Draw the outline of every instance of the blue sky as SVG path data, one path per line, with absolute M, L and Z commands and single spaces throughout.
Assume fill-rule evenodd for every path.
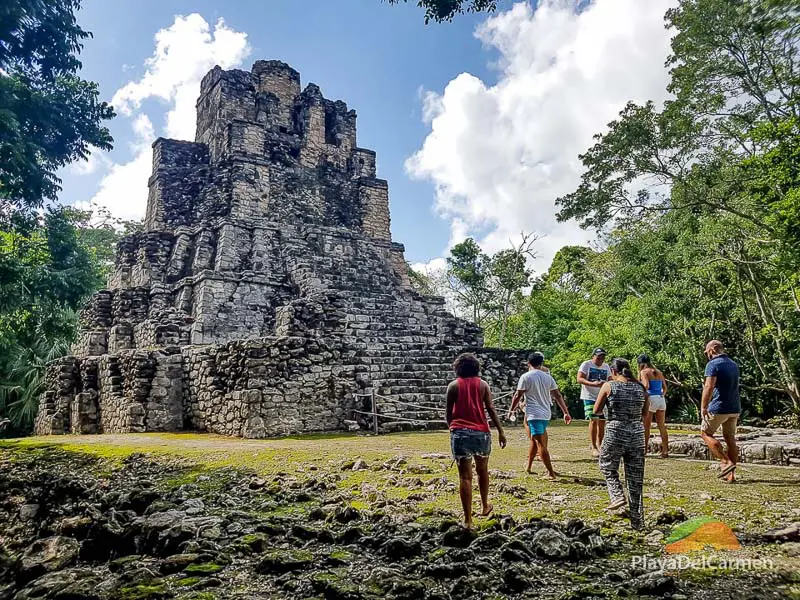
M 544 268 L 561 245 L 593 241 L 594 235 L 554 220 L 554 198 L 575 188 L 581 169 L 576 157 L 629 99 L 663 101 L 669 35 L 663 29 L 662 15 L 674 0 L 541 0 L 539 4 L 501 0 L 497 15 L 465 15 L 450 23 L 424 25 L 422 10 L 411 4 L 391 6 L 380 0 L 192 0 L 85 0 L 78 22 L 94 34 L 82 53 L 84 77 L 98 82 L 104 100 L 117 96 L 120 116 L 110 124 L 117 146 L 111 154 L 64 172 L 63 203 L 84 203 L 94 199 L 124 217 L 143 210 L 146 197 L 147 148 L 154 137 L 179 130 L 184 138 L 191 139 L 192 108 L 199 76 L 192 69 L 206 71 L 218 59 L 247 70 L 256 59 L 284 59 L 301 73 L 303 83 L 316 82 L 328 98 L 343 100 L 358 113 L 359 145 L 377 151 L 379 176 L 389 180 L 393 239 L 405 244 L 407 260 L 439 266 L 449 244 L 472 234 L 491 252 L 506 246 L 523 230 L 540 234 L 538 268 Z M 169 52 L 157 55 L 155 35 Z

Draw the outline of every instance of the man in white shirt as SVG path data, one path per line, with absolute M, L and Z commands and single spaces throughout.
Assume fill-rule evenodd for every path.
M 532 464 L 538 452 L 548 472 L 548 478 L 554 480 L 556 476 L 552 466 L 547 444 L 548 442 L 547 427 L 551 418 L 551 405 L 553 400 L 557 403 L 564 415 L 564 422 L 568 425 L 572 420 L 557 384 L 551 375 L 543 367 L 544 355 L 536 351 L 528 357 L 528 371 L 521 376 L 509 412 L 509 416 L 514 412 L 521 401 L 525 398 L 525 417 L 531 436 L 531 441 L 528 456 L 527 473 L 531 473 Z
M 589 431 L 592 457 L 600 457 L 599 449 L 603 441 L 605 429 L 605 415 L 594 415 L 594 406 L 601 388 L 606 381 L 611 378 L 611 369 L 605 362 L 606 351 L 598 346 L 594 351 L 590 360 L 585 361 L 580 365 L 577 376 L 577 382 L 581 384 L 581 390 L 580 397 L 583 402 L 585 418 L 590 420 Z

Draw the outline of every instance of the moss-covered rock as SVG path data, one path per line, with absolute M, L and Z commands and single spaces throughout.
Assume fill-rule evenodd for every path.
M 208 562 L 209 563 L 192 564 L 186 567 L 184 571 L 187 575 L 202 576 L 212 575 L 223 570 L 224 566 L 216 563 Z
M 238 538 L 233 542 L 232 547 L 234 551 L 243 554 L 261 553 L 267 548 L 268 542 L 268 536 L 263 533 L 246 534 Z
M 307 568 L 313 563 L 314 556 L 311 552 L 303 550 L 287 549 L 269 551 L 260 560 L 256 568 L 257 572 L 264 574 L 277 574 L 300 570 Z
M 353 554 L 346 550 L 339 549 L 333 551 L 329 553 L 325 561 L 332 566 L 339 566 L 348 564 L 352 562 L 353 558 Z
M 360 600 L 366 597 L 360 590 L 358 585 L 349 579 L 349 575 L 345 572 L 323 572 L 312 575 L 311 580 L 312 585 L 317 592 L 322 592 L 327 600 Z
M 119 588 L 112 596 L 115 600 L 161 600 L 172 596 L 164 583 L 160 581 L 153 581 L 151 582 L 138 584 Z

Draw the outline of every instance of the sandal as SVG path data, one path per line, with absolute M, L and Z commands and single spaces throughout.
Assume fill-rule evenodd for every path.
M 720 475 L 719 473 L 718 478 L 723 479 L 729 474 L 733 472 L 737 468 L 736 464 L 731 463 L 727 466 L 721 470 Z

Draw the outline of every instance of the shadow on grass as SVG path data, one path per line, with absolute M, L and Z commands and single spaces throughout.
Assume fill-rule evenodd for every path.
M 796 487 L 800 488 L 800 481 L 792 481 L 776 479 L 737 479 L 736 485 L 763 484 L 781 487 Z
M 605 487 L 606 484 L 604 479 L 581 476 L 563 476 L 560 480 L 560 482 L 568 485 L 571 484 L 580 485 L 590 487 Z

